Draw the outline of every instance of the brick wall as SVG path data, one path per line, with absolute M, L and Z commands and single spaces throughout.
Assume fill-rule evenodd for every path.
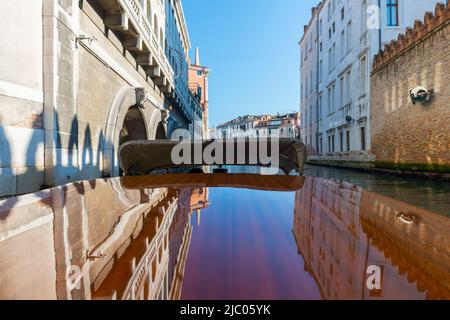
M 405 34 L 399 35 L 398 39 L 385 46 L 385 50 L 375 57 L 371 82 L 371 113 L 372 141 L 371 152 L 375 157 L 376 164 L 380 167 L 406 167 L 413 170 L 428 171 L 446 171 L 450 170 L 450 39 L 450 13 L 447 6 L 438 3 L 434 14 L 430 12 L 426 12 L 424 22 L 416 21 L 414 28 L 408 28 Z M 413 104 L 410 98 L 410 90 L 420 86 L 434 91 L 430 102 Z

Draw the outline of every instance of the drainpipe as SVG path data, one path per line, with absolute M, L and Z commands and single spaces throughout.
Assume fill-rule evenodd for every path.
M 319 120 L 320 116 L 319 112 L 320 108 L 319 103 L 319 75 L 320 69 L 319 71 L 320 65 L 320 49 L 319 28 L 319 20 L 320 22 L 319 16 L 320 12 L 317 12 L 316 29 L 317 42 L 316 51 L 317 49 L 316 58 L 317 63 L 316 70 L 316 153 L 319 153 L 319 136 L 320 132 L 319 125 Z M 319 11 L 319 7 L 317 7 L 317 11 Z
M 381 23 L 382 23 L 381 16 L 381 0 L 378 0 L 379 16 L 379 27 L 378 32 L 379 48 L 378 53 L 381 52 L 382 48 L 382 40 Z

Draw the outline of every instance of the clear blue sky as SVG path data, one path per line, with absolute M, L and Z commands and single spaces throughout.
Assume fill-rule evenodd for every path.
M 214 126 L 238 116 L 248 114 L 270 114 L 299 109 L 300 84 L 299 67 L 299 48 L 298 44 L 303 32 L 303 26 L 308 23 L 311 13 L 311 9 L 320 0 L 185 0 L 183 5 L 192 45 L 191 56 L 194 56 L 195 46 L 199 45 L 201 64 L 211 68 L 210 83 L 210 127 Z

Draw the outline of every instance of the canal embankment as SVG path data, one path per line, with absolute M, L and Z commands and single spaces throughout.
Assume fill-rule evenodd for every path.
M 440 180 L 425 179 L 407 175 L 392 175 L 373 171 L 359 169 L 358 170 L 334 166 L 322 166 L 309 164 L 305 166 L 305 175 L 348 182 L 363 188 L 413 205 L 434 212 L 450 217 L 450 183 Z
M 306 161 L 310 165 L 314 165 L 348 169 L 380 174 L 395 176 L 401 176 L 421 179 L 441 181 L 446 182 L 450 182 L 450 166 L 440 165 L 414 164 L 394 163 L 371 161 L 352 161 L 330 160 L 311 160 Z

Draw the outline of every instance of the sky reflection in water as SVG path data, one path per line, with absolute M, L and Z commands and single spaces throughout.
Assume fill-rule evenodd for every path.
M 0 266 L 1 273 L 0 299 L 320 299 L 418 299 L 449 298 L 450 278 L 448 271 L 450 264 L 450 219 L 346 183 L 314 178 L 295 178 L 284 182 L 279 178 L 236 175 L 226 178 L 217 175 L 207 183 L 202 175 L 162 178 L 112 179 L 78 183 L 1 203 L 0 222 Z M 367 286 L 367 269 L 375 265 L 381 269 L 381 288 L 377 290 Z M 289 186 L 292 191 L 267 191 L 227 188 L 227 185 L 275 190 Z M 196 181 L 195 185 L 185 186 L 182 181 Z

